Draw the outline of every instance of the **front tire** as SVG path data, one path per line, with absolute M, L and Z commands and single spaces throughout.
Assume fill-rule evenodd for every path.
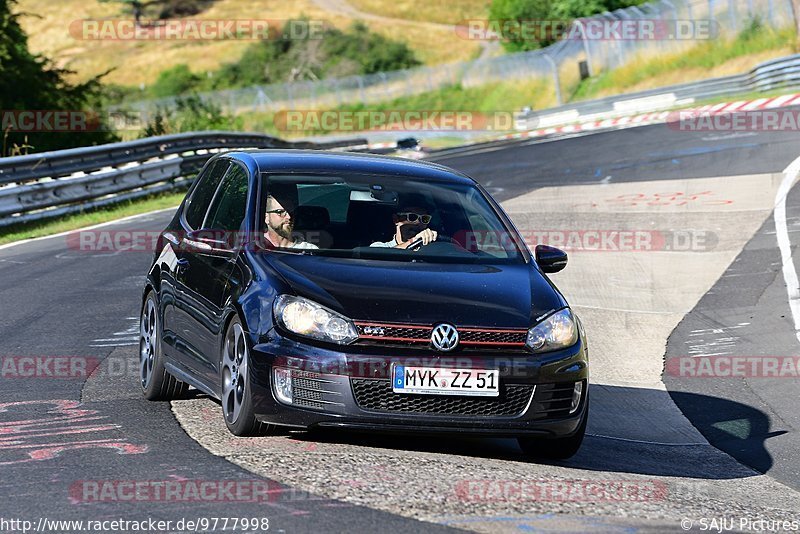
M 227 329 L 223 345 L 220 372 L 222 384 L 222 402 L 223 414 L 226 425 L 231 433 L 237 436 L 247 436 L 262 435 L 272 430 L 272 426 L 261 422 L 256 419 L 252 400 L 252 390 L 250 384 L 248 340 L 239 317 L 234 317 Z
M 176 399 L 184 396 L 189 385 L 178 380 L 167 372 L 164 366 L 164 358 L 162 350 L 161 328 L 158 310 L 157 298 L 154 291 L 150 291 L 147 296 L 142 311 L 140 326 L 139 360 L 140 383 L 145 399 L 153 401 L 163 401 Z
M 576 454 L 580 448 L 586 432 L 589 410 L 589 404 L 588 389 L 587 387 L 585 402 L 586 404 L 581 422 L 576 433 L 568 437 L 551 439 L 523 437 L 517 438 L 518 443 L 524 454 L 529 457 L 550 460 L 565 460 L 570 458 Z

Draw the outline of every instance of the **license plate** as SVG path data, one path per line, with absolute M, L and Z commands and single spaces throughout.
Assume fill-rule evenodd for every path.
M 393 392 L 398 393 L 404 393 L 446 395 L 489 396 L 495 397 L 499 395 L 499 370 L 469 369 L 451 369 L 394 365 L 393 370 Z

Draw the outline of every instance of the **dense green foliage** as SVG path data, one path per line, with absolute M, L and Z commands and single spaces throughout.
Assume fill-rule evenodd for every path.
M 241 119 L 224 113 L 220 107 L 212 103 L 204 101 L 195 95 L 177 98 L 174 107 L 161 108 L 148 121 L 140 136 L 145 137 L 186 132 L 213 130 L 228 131 L 242 130 Z
M 557 21 L 566 24 L 575 19 L 640 4 L 647 0 L 492 0 L 489 15 L 490 21 L 502 22 L 511 21 L 519 21 L 524 24 L 528 23 L 532 28 L 542 21 Z M 556 40 L 557 32 L 552 32 L 545 30 L 536 31 L 533 38 L 525 35 L 513 25 L 507 26 L 500 25 L 497 29 L 502 35 L 504 48 L 512 52 L 538 49 L 551 44 Z
M 366 74 L 408 68 L 421 64 L 407 45 L 372 32 L 362 23 L 354 23 L 346 32 L 332 27 L 322 29 L 319 33 L 308 31 L 300 37 L 289 39 L 278 38 L 260 41 L 250 46 L 238 61 L 225 64 L 218 70 L 207 75 L 194 74 L 187 65 L 181 64 L 163 71 L 157 80 L 148 90 L 149 96 L 156 98 L 209 90 L 215 90 L 303 80 L 313 80 L 359 74 Z M 287 23 L 280 35 L 289 35 L 288 24 L 299 24 L 295 21 Z
M 48 60 L 29 51 L 27 36 L 18 23 L 17 15 L 11 11 L 17 0 L 0 0 L 0 109 L 3 113 L 4 125 L 1 156 L 83 146 L 113 141 L 117 138 L 108 130 L 102 120 L 102 113 L 98 108 L 100 86 L 97 78 L 83 84 L 71 85 L 64 79 L 66 71 L 53 67 Z M 91 124 L 90 131 L 72 132 L 59 131 L 23 132 L 14 127 L 15 120 L 7 121 L 22 111 L 36 111 L 87 112 L 92 117 L 86 124 Z

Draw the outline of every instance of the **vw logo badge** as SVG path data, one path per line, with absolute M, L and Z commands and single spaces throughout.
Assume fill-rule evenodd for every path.
M 431 336 L 431 341 L 433 345 L 437 350 L 445 352 L 453 350 L 458 345 L 459 339 L 459 334 L 455 327 L 449 324 L 444 323 L 436 326 L 433 330 Z

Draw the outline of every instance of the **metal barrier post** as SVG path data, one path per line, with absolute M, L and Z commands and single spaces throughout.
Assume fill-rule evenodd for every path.
M 551 57 L 545 52 L 541 55 L 551 64 L 557 103 L 560 107 L 563 104 L 561 90 L 559 75 L 558 70 L 558 66 L 552 57 Z
M 588 41 L 583 23 L 581 20 L 575 20 L 574 25 L 578 27 L 581 33 L 581 39 L 583 44 L 584 50 L 586 56 L 588 69 L 590 76 L 594 76 L 594 68 L 592 58 Z

